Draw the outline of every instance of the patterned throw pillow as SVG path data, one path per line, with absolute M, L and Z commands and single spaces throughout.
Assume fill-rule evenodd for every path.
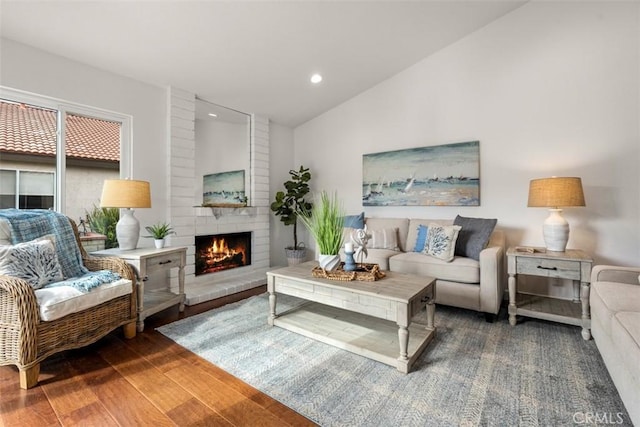
M 398 228 L 389 228 L 387 229 L 369 230 L 369 234 L 371 234 L 371 237 L 367 245 L 368 249 L 387 249 L 397 251 L 399 250 L 397 235 L 398 235 Z
M 461 227 L 456 225 L 448 226 L 443 226 L 433 223 L 428 226 L 427 238 L 424 250 L 424 253 L 442 260 L 448 262 L 452 261 L 454 257 L 455 247 L 456 241 Z
M 41 288 L 47 284 L 63 280 L 63 275 L 52 240 L 42 238 L 33 241 L 11 245 L 0 246 L 0 275 L 5 275 L 20 278 L 26 281 L 35 289 Z

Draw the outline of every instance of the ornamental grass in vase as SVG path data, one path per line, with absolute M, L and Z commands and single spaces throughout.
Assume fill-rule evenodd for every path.
M 319 263 L 321 268 L 328 271 L 336 270 L 340 265 L 340 257 L 339 252 L 342 246 L 343 238 L 344 212 L 336 193 L 330 195 L 325 191 L 321 191 L 319 198 L 314 204 L 312 210 L 303 212 L 299 217 L 314 238 L 319 248 Z

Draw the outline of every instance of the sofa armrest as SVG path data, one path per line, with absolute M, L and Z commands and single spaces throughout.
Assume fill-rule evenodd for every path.
M 480 264 L 480 311 L 487 313 L 497 314 L 500 308 L 505 290 L 504 275 L 505 237 L 503 230 L 494 230 L 487 247 L 480 252 L 479 260 Z
M 640 282 L 640 267 L 626 267 L 606 265 L 598 265 L 593 267 L 591 274 L 591 283 L 602 281 L 615 282 L 638 285 Z
M 40 322 L 37 301 L 34 291 L 30 284 L 21 279 L 0 274 L 0 337 L 26 337 L 22 339 L 8 339 L 0 352 L 0 365 L 18 362 L 24 365 L 35 359 L 37 355 L 37 326 Z

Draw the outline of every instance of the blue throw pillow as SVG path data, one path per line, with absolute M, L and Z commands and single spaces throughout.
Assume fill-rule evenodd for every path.
M 415 252 L 422 252 L 424 249 L 426 242 L 428 227 L 424 225 L 420 225 L 419 224 L 417 237 L 415 246 L 413 250 Z
M 348 215 L 344 217 L 344 222 L 343 227 L 347 228 L 362 229 L 364 228 L 364 212 L 363 212 L 358 215 Z
M 497 219 L 472 218 L 464 217 L 458 215 L 454 221 L 454 225 L 458 225 L 462 227 L 459 233 L 455 249 L 455 255 L 479 260 L 479 253 L 486 247 L 492 233 L 497 223 Z

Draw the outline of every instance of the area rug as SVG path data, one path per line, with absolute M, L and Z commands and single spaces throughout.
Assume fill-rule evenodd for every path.
M 487 323 L 481 315 L 472 311 L 440 306 L 436 310 L 437 336 L 417 361 L 410 373 L 406 375 L 391 367 L 267 324 L 268 302 L 266 293 L 224 307 L 181 320 L 157 329 L 164 335 L 322 426 L 554 426 L 591 424 L 595 420 L 608 420 L 620 425 L 631 425 L 628 415 L 610 378 L 593 340 L 583 341 L 578 327 L 536 320 L 525 320 L 512 328 L 504 316 L 494 323 Z M 278 313 L 300 304 L 302 300 L 278 295 Z

